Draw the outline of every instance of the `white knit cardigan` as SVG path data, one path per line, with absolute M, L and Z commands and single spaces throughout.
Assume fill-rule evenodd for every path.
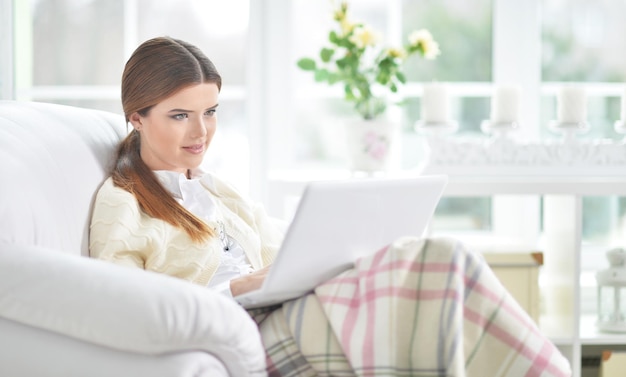
M 117 264 L 136 267 L 184 279 L 205 286 L 213 276 L 219 264 L 222 245 L 217 237 L 200 244 L 194 243 L 182 229 L 175 227 L 164 221 L 150 217 L 141 210 L 134 195 L 114 185 L 112 178 L 108 178 L 97 193 L 90 228 L 90 237 L 89 241 L 91 257 L 113 262 Z M 261 268 L 272 262 L 282 240 L 283 233 L 277 223 L 267 215 L 262 206 L 256 204 L 240 195 L 232 186 L 210 174 L 205 174 L 201 179 L 202 185 L 214 196 L 217 207 L 217 220 L 223 222 L 227 233 L 241 245 L 254 270 Z M 214 230 L 218 226 L 217 221 L 208 223 Z

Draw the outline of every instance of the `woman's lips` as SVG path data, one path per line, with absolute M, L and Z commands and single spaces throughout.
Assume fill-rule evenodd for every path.
M 182 148 L 189 152 L 195 154 L 199 154 L 203 152 L 204 150 L 204 144 L 194 144 L 196 145 L 186 146 Z

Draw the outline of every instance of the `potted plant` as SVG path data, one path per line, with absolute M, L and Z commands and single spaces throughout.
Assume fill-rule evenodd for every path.
M 408 37 L 407 43 L 400 47 L 389 47 L 382 44 L 379 33 L 363 22 L 355 22 L 348 15 L 348 1 L 342 1 L 333 13 L 333 19 L 336 23 L 334 28 L 330 31 L 328 38 L 330 45 L 322 48 L 317 59 L 308 57 L 300 58 L 297 63 L 299 68 L 313 73 L 316 82 L 324 82 L 330 85 L 343 84 L 345 100 L 354 104 L 354 108 L 364 122 L 349 125 L 352 130 L 360 132 L 360 136 L 348 135 L 349 141 L 357 141 L 363 144 L 351 147 L 360 158 L 353 162 L 353 170 L 379 170 L 385 167 L 391 141 L 391 126 L 386 122 L 370 122 L 381 116 L 386 111 L 388 94 L 397 92 L 400 86 L 407 82 L 401 66 L 407 58 L 414 54 L 420 54 L 427 59 L 435 59 L 440 53 L 439 46 L 427 29 L 414 30 Z

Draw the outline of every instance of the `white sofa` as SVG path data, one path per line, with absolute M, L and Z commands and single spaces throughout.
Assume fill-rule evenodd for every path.
M 56 377 L 89 376 L 231 376 L 265 375 L 265 355 L 256 326 L 245 311 L 235 303 L 203 288 L 180 280 L 136 269 L 126 268 L 88 258 L 88 226 L 94 194 L 106 175 L 117 143 L 127 133 L 123 116 L 99 111 L 35 102 L 0 101 L 0 376 Z

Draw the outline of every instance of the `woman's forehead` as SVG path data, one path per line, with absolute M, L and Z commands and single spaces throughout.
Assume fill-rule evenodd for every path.
M 213 83 L 202 83 L 188 86 L 185 87 L 159 102 L 155 107 L 158 107 L 165 110 L 178 108 L 191 110 L 200 108 L 201 109 L 213 107 L 218 103 L 219 90 L 217 85 Z

